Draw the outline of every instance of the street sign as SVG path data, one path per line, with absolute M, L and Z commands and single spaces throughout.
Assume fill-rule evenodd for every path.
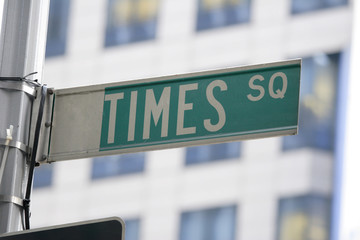
M 301 60 L 290 60 L 281 62 L 179 75 L 85 87 L 59 90 L 54 91 L 53 121 L 49 147 L 48 161 L 55 161 L 143 151 L 176 147 L 180 147 L 283 135 L 297 134 Z
M 65 240 L 104 240 L 102 239 L 111 240 L 124 240 L 125 226 L 124 222 L 120 218 L 114 217 L 115 218 L 110 218 L 92 221 L 83 222 L 50 227 L 23 231 L 0 235 L 0 240 Z

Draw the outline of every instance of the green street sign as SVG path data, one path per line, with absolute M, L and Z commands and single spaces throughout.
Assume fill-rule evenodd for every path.
M 53 126 L 50 142 L 49 155 L 49 161 L 134 152 L 159 149 L 225 142 L 247 139 L 296 134 L 298 126 L 298 115 L 301 59 L 282 62 L 179 75 L 80 88 L 59 90 L 55 91 Z
M 124 240 L 125 226 L 124 222 L 119 218 L 115 217 L 113 218 L 101 219 L 99 220 L 82 222 L 78 223 L 55 226 L 23 231 L 0 235 L 0 240 L 64 240 L 62 239 L 71 240 L 100 240 L 104 239 L 109 240 Z

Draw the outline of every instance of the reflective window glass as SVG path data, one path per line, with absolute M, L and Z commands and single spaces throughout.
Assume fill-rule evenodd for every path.
M 303 13 L 306 12 L 318 10 L 333 7 L 342 6 L 347 4 L 349 0 L 292 0 L 292 2 L 291 9 L 293 14 Z
M 104 157 L 94 158 L 92 164 L 92 179 L 96 179 L 109 177 L 126 174 L 136 173 L 144 171 L 145 157 L 145 153 L 136 153 L 132 154 L 128 154 L 111 156 Z
M 46 57 L 52 57 L 62 55 L 64 55 L 66 50 L 66 46 L 68 27 L 69 10 L 70 2 L 69 0 L 51 0 L 50 3 L 49 13 L 48 26 L 47 38 L 46 53 Z
M 328 55 L 324 54 L 320 54 L 313 57 L 303 59 L 302 64 L 300 99 L 299 126 L 299 133 L 295 136 L 288 136 L 283 138 L 283 150 L 289 150 L 298 148 L 307 147 L 331 151 L 334 149 L 335 133 L 336 104 L 337 100 L 337 92 L 339 65 L 339 54 L 334 54 Z
M 232 142 L 230 143 L 226 143 L 209 145 L 190 147 L 189 146 L 186 150 L 186 165 L 195 164 L 209 162 L 228 159 L 238 158 L 240 155 L 240 143 L 238 142 Z
M 250 19 L 250 0 L 198 0 L 197 23 L 196 30 L 199 31 L 221 27 L 241 23 L 248 22 Z
M 315 194 L 306 195 L 283 198 L 279 200 L 278 205 L 277 232 L 277 240 L 287 240 L 291 239 L 296 240 L 307 240 L 312 239 L 321 240 L 325 240 L 329 239 L 329 231 L 331 211 L 330 201 L 328 197 Z
M 186 240 L 190 239 L 195 240 L 235 240 L 236 214 L 236 206 L 227 206 L 225 207 L 221 207 L 209 209 L 202 210 L 190 211 L 182 213 L 181 217 L 180 236 L 180 240 Z
M 40 166 L 35 168 L 34 172 L 33 185 L 34 188 L 38 188 L 47 187 L 52 185 L 53 171 L 53 165 L 49 164 L 43 164 Z
M 140 220 L 138 219 L 125 219 L 126 230 L 125 233 L 125 239 L 128 240 L 139 240 L 140 230 Z
M 158 10 L 159 0 L 108 0 L 106 27 L 105 40 L 105 47 L 113 46 L 135 42 L 149 40 L 155 38 L 156 33 Z

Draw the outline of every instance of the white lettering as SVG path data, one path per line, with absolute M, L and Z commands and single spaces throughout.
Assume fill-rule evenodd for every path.
M 264 97 L 265 92 L 264 88 L 260 85 L 255 85 L 254 82 L 256 80 L 264 81 L 264 77 L 260 75 L 256 75 L 251 78 L 250 77 L 249 83 L 249 87 L 254 90 L 258 90 L 260 92 L 258 96 L 254 96 L 250 94 L 247 95 L 248 99 L 252 101 L 258 101 Z
M 109 118 L 108 137 L 108 144 L 114 143 L 115 133 L 116 115 L 117 105 L 117 101 L 124 98 L 124 93 L 118 93 L 114 94 L 109 94 L 105 95 L 105 101 L 110 101 L 110 109 Z
M 284 98 L 287 88 L 287 76 L 282 72 L 278 72 L 274 74 L 273 74 L 270 79 L 269 86 L 269 92 L 271 97 L 276 99 L 277 98 Z M 276 93 L 274 92 L 273 87 L 275 78 L 276 78 L 281 76 L 283 84 L 282 90 L 278 89 L 277 88 Z
M 131 94 L 130 105 L 129 120 L 128 137 L 128 141 L 134 141 L 135 128 L 136 116 L 137 98 L 137 91 L 132 91 Z
M 186 110 L 190 110 L 193 109 L 193 103 L 185 103 L 186 93 L 187 91 L 196 90 L 198 89 L 198 83 L 194 83 L 192 84 L 181 85 L 179 88 L 178 108 L 177 123 L 177 128 L 176 135 L 179 135 L 192 134 L 196 132 L 196 127 L 184 127 L 184 114 Z
M 151 115 L 153 115 L 154 122 L 156 127 L 159 120 L 159 119 L 162 112 L 162 118 L 161 137 L 166 137 L 168 134 L 169 109 L 171 87 L 165 87 L 162 93 L 158 104 L 156 104 L 156 100 L 154 94 L 153 89 L 147 89 L 146 92 L 145 106 L 144 119 L 143 135 L 143 139 L 149 139 L 150 135 L 150 125 Z
M 206 90 L 206 96 L 208 101 L 216 110 L 218 114 L 219 118 L 218 123 L 216 124 L 211 124 L 211 120 L 209 119 L 205 119 L 204 122 L 204 127 L 210 132 L 214 132 L 219 130 L 225 125 L 226 121 L 226 116 L 225 111 L 222 105 L 215 98 L 213 94 L 213 89 L 216 87 L 220 87 L 221 92 L 222 91 L 226 91 L 227 87 L 226 83 L 222 80 L 215 80 L 209 84 Z

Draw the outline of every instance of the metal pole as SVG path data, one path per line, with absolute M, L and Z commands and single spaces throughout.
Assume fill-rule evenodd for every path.
M 27 164 L 30 140 L 30 131 L 32 108 L 33 102 L 36 94 L 35 87 L 32 83 L 19 79 L 32 72 L 38 72 L 36 78 L 41 82 L 42 73 L 45 54 L 46 39 L 49 4 L 49 0 L 5 0 L 4 4 L 0 42 L 0 77 L 15 77 L 19 78 L 18 80 L 10 79 L 0 81 L 0 161 L 4 167 L 0 188 L 0 234 L 2 233 L 23 230 L 23 212 L 22 201 L 24 197 L 27 182 L 29 164 Z M 10 131 L 11 124 L 14 128 Z M 7 134 L 11 133 L 11 137 Z

